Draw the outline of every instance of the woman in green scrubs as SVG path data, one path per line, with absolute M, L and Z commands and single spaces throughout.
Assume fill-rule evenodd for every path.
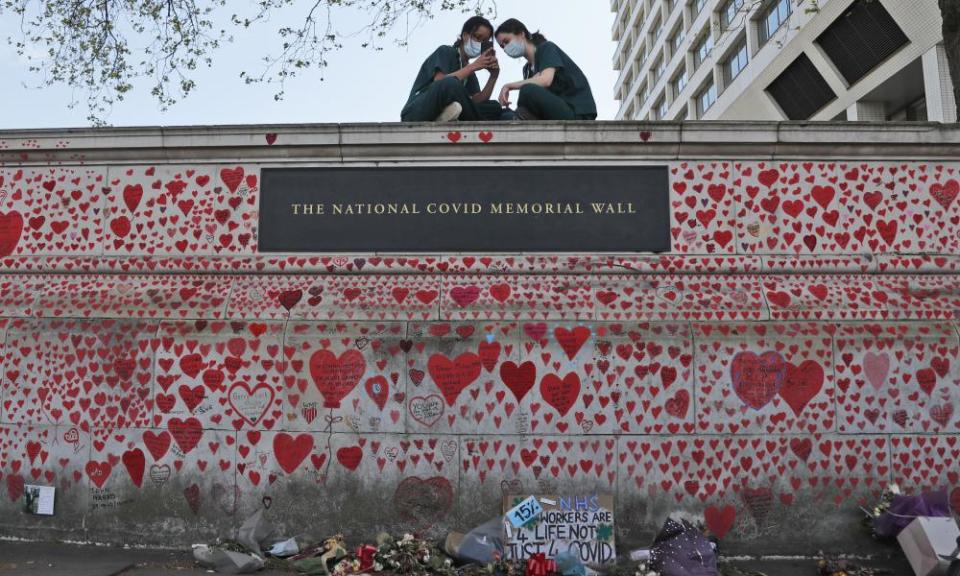
M 446 45 L 438 47 L 423 63 L 412 88 L 408 100 L 401 113 L 401 120 L 405 122 L 417 122 L 432 121 L 444 122 L 456 120 L 472 121 L 483 120 L 499 120 L 504 112 L 502 106 L 491 97 L 499 75 L 499 66 L 492 46 L 482 54 L 481 46 L 493 37 L 493 25 L 485 18 L 475 15 L 464 24 L 460 37 L 452 46 Z M 480 70 L 488 70 L 490 75 L 482 91 L 475 73 Z
M 524 80 L 507 84 L 501 90 L 499 101 L 503 106 L 509 105 L 510 91 L 519 91 L 516 116 L 521 120 L 595 120 L 597 114 L 596 105 L 587 78 L 573 60 L 555 44 L 538 32 L 532 34 L 523 23 L 515 19 L 509 19 L 498 27 L 495 34 L 496 40 L 508 56 L 515 58 L 526 57 L 527 63 L 524 67 Z

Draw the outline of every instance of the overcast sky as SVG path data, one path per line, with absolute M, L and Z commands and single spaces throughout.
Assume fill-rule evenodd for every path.
M 126 101 L 114 107 L 107 120 L 114 125 L 163 125 L 346 122 L 396 122 L 421 62 L 440 44 L 452 44 L 467 16 L 444 11 L 425 23 L 411 36 L 409 47 L 401 48 L 388 44 L 379 52 L 359 47 L 360 39 L 346 40 L 344 49 L 330 56 L 330 65 L 323 74 L 315 70 L 287 84 L 285 100 L 274 102 L 274 87 L 245 85 L 239 76 L 241 70 L 256 71 L 259 60 L 277 45 L 279 20 L 261 26 L 217 51 L 212 69 L 197 70 L 198 90 L 164 113 L 149 96 L 149 84 L 139 83 Z M 577 61 L 589 78 L 598 107 L 599 119 L 613 119 L 617 109 L 612 90 L 616 77 L 611 65 L 614 48 L 610 32 L 613 20 L 609 0 L 497 0 L 498 12 L 493 24 L 510 17 L 520 18 L 533 30 L 539 29 Z M 0 46 L 0 129 L 88 126 L 86 106 L 67 109 L 73 93 L 69 87 L 36 88 L 39 78 L 28 71 L 25 63 L 5 41 Z M 501 65 L 500 85 L 520 78 L 522 61 L 509 59 L 499 50 Z M 347 33 L 359 29 L 364 21 L 360 13 L 345 13 L 337 19 L 338 29 Z M 0 39 L 19 32 L 14 21 L 7 16 L 0 23 Z M 286 10 L 284 19 L 294 18 L 297 10 Z

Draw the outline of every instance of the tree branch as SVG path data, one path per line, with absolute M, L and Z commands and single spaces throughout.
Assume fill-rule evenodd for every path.
M 84 95 L 91 123 L 102 125 L 112 106 L 145 80 L 152 83 L 150 91 L 162 111 L 189 95 L 197 85 L 195 74 L 200 64 L 213 65 L 215 51 L 231 38 L 227 26 L 243 29 L 266 23 L 273 14 L 298 7 L 298 0 L 257 0 L 252 16 L 220 14 L 228 0 L 0 0 L 0 16 L 11 13 L 20 17 L 20 37 L 7 39 L 20 56 L 28 58 L 30 71 L 40 76 L 39 87 L 63 84 Z M 343 47 L 342 39 L 360 37 L 362 46 L 381 51 L 380 43 L 389 37 L 399 19 L 413 19 L 418 23 L 393 40 L 402 47 L 419 24 L 445 10 L 491 14 L 496 12 L 496 0 L 314 0 L 304 15 L 302 25 L 277 29 L 281 47 L 276 56 L 265 56 L 260 72 L 240 74 L 246 83 L 266 82 L 279 84 L 275 98 L 283 98 L 284 81 L 310 69 L 327 67 L 327 54 Z M 360 30 L 341 35 L 333 21 L 337 11 L 361 11 L 372 16 Z M 37 56 L 37 48 L 43 49 L 43 56 Z M 75 98 L 70 106 L 79 104 Z

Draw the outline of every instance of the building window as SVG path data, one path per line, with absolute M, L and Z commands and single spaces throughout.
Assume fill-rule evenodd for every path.
M 671 37 L 669 42 L 671 49 L 671 56 L 680 53 L 680 47 L 683 42 L 685 35 L 682 23 L 681 23 L 675 32 Z
M 767 92 L 771 95 L 789 120 L 807 120 L 829 103 L 837 96 L 806 54 L 802 53 L 767 87 Z
M 697 101 L 697 106 L 698 118 L 703 118 L 704 114 L 717 101 L 717 94 L 715 82 L 711 81 L 701 90 L 696 99 Z
M 674 99 L 678 99 L 683 90 L 687 84 L 688 78 L 685 67 L 681 65 L 681 72 L 679 75 L 675 76 L 672 82 L 672 87 Z
M 745 0 L 727 0 L 720 10 L 720 19 L 722 28 L 726 30 L 737 23 L 736 18 L 737 15 L 744 4 Z
M 909 39 L 881 3 L 876 1 L 857 0 L 816 39 L 819 44 L 849 85 L 853 85 L 901 48 L 909 43 Z
M 652 33 L 651 37 L 654 43 L 661 35 L 663 30 L 663 17 L 658 16 L 651 27 Z
M 664 95 L 658 102 L 656 106 L 658 120 L 665 120 L 667 116 L 667 112 L 669 107 L 666 95 Z
M 645 82 L 644 84 L 642 84 L 637 93 L 638 95 L 640 106 L 637 107 L 642 107 L 642 103 L 645 102 L 649 94 L 648 86 Z
M 770 39 L 789 18 L 792 11 L 791 0 L 774 0 L 774 2 L 761 12 L 759 24 L 759 38 L 761 46 L 767 43 Z
M 663 105 L 664 101 L 664 97 L 660 97 L 662 98 L 656 102 L 652 107 L 651 112 L 651 119 L 658 120 L 662 119 L 662 116 L 660 116 L 660 110 Z
M 724 81 L 724 85 L 729 85 L 740 73 L 747 65 L 749 58 L 745 36 L 736 45 L 730 55 L 723 63 Z
M 706 4 L 707 0 L 693 0 L 691 3 L 691 14 L 693 18 L 700 14 Z
M 654 72 L 653 82 L 654 84 L 658 82 L 663 75 L 666 67 L 666 56 L 662 55 L 653 65 L 653 74 Z
M 674 119 L 676 121 L 682 121 L 690 119 L 689 118 L 688 109 L 685 105 L 683 108 Z
M 693 49 L 694 63 L 694 70 L 698 69 L 705 60 L 709 57 L 714 45 L 712 34 L 708 30 L 706 34 L 701 38 Z
M 928 121 L 928 114 L 925 96 L 907 106 L 905 110 L 905 120 L 910 121 Z

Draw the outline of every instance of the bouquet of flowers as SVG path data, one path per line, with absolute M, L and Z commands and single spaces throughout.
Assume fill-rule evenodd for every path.
M 818 576 L 878 576 L 891 573 L 889 571 L 860 567 L 845 559 L 829 559 L 822 556 L 817 562 Z
M 863 524 L 865 528 L 876 535 L 874 532 L 876 520 L 886 514 L 890 507 L 895 497 L 901 493 L 898 485 L 894 483 L 889 485 L 882 493 L 876 504 L 872 508 L 860 507 L 864 513 Z
M 661 576 L 658 572 L 652 569 L 646 561 L 642 561 L 637 567 L 635 574 L 635 576 Z
M 373 572 L 385 570 L 393 571 L 399 574 L 415 576 L 426 575 L 454 576 L 455 572 L 452 560 L 443 554 L 433 545 L 423 540 L 415 538 L 410 534 L 405 534 L 402 538 L 397 540 L 387 536 L 378 539 L 378 549 L 373 558 Z

